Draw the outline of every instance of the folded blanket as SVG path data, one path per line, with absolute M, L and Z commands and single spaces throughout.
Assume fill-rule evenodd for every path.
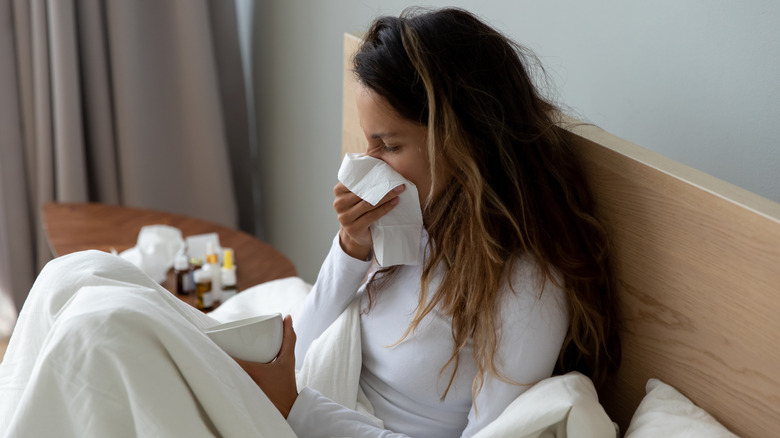
M 286 422 L 246 373 L 202 333 L 203 329 L 228 320 L 279 311 L 292 313 L 311 287 L 299 279 L 286 279 L 257 286 L 234 297 L 210 315 L 205 315 L 182 302 L 125 260 L 95 250 L 54 259 L 40 274 L 24 306 L 0 370 L 0 436 L 117 437 L 154 436 L 295 437 Z M 615 437 L 615 428 L 599 404 L 591 381 L 578 373 L 546 379 L 524 393 L 495 421 L 478 434 L 477 438 L 521 437 Z M 361 364 L 359 310 L 355 302 L 311 347 L 298 376 L 299 387 L 309 386 L 342 405 L 372 417 L 372 408 L 358 387 Z

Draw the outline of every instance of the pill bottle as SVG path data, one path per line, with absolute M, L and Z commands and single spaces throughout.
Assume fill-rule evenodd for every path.
M 174 271 L 176 282 L 176 293 L 182 295 L 190 295 L 194 292 L 195 288 L 193 277 L 192 270 L 185 254 L 181 253 L 176 256 L 174 263 Z
M 221 280 L 222 294 L 221 301 L 223 302 L 233 296 L 237 293 L 236 276 L 236 268 L 234 261 L 233 253 L 232 249 L 225 249 L 223 253 L 223 265 L 221 271 Z
M 221 287 L 221 269 L 217 252 L 216 247 L 213 242 L 208 242 L 206 248 L 206 253 L 205 257 L 206 261 L 204 268 L 208 267 L 208 269 L 212 276 L 212 292 L 214 305 L 217 305 L 223 301 L 221 295 L 222 288 Z
M 214 309 L 214 304 L 212 286 L 212 276 L 210 270 L 201 268 L 193 272 L 196 290 L 196 308 L 203 311 L 208 311 Z
M 198 269 L 202 268 L 203 264 L 203 260 L 201 258 L 197 257 L 193 257 L 189 259 L 190 268 L 193 272 Z

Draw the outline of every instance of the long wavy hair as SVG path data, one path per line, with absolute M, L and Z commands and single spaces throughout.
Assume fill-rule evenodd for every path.
M 428 128 L 427 152 L 433 183 L 423 208 L 424 223 L 429 235 L 428 256 L 424 263 L 417 312 L 402 339 L 414 331 L 426 315 L 437 308 L 450 317 L 454 350 L 440 371 L 453 370 L 443 400 L 458 370 L 459 354 L 472 338 L 477 374 L 472 387 L 473 396 L 481 389 L 486 372 L 506 380 L 495 367 L 501 286 L 510 281 L 513 262 L 524 256 L 532 257 L 544 279 L 562 288 L 567 296 L 570 325 L 557 362 L 556 373 L 578 370 L 601 384 L 619 365 L 621 354 L 618 332 L 619 323 L 608 236 L 594 212 L 594 202 L 581 166 L 556 124 L 558 109 L 535 87 L 531 67 L 541 67 L 535 55 L 460 8 L 434 10 L 408 9 L 399 17 L 380 17 L 372 23 L 352 63 L 359 82 L 384 97 L 401 116 Z M 369 297 L 380 291 L 398 268 L 379 269 L 368 285 Z M 429 285 L 438 265 L 445 267 L 439 288 L 431 291 Z

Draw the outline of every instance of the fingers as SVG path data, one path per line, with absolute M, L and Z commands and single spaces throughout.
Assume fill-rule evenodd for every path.
M 334 205 L 341 228 L 339 232 L 339 238 L 342 249 L 349 255 L 360 260 L 364 260 L 371 254 L 372 240 L 369 227 L 373 223 L 393 209 L 399 202 L 398 196 L 405 190 L 405 185 L 400 185 L 389 192 L 374 206 L 357 196 L 342 184 L 338 183 L 334 188 Z
M 297 340 L 297 336 L 293 328 L 292 319 L 290 315 L 287 315 L 283 321 L 283 335 L 282 346 L 277 360 L 289 360 L 295 363 L 295 345 Z
M 339 215 L 339 222 L 347 229 L 355 228 L 361 230 L 366 229 L 380 218 L 388 213 L 397 205 L 399 201 L 396 197 L 390 200 L 369 210 L 365 211 L 359 208 L 356 208 L 341 215 Z
M 401 184 L 386 194 L 378 204 L 377 202 L 377 206 L 380 206 L 384 204 L 393 200 L 398 200 L 398 196 L 406 190 L 405 184 Z
M 361 219 L 368 214 L 368 225 L 391 210 L 398 202 L 398 197 L 405 189 L 405 185 L 398 186 L 389 192 L 375 205 L 373 205 L 362 199 L 346 188 L 342 183 L 338 183 L 334 189 L 335 200 L 333 204 L 342 225 L 348 225 Z

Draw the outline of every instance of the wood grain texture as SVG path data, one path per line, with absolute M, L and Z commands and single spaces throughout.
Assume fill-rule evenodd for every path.
M 344 51 L 343 58 L 344 64 L 342 114 L 342 156 L 347 153 L 358 153 L 365 152 L 366 148 L 366 141 L 359 122 L 355 97 L 356 95 L 357 80 L 352 70 L 352 59 L 361 41 L 359 37 L 351 34 L 345 34 L 344 39 Z
M 113 248 L 119 252 L 135 246 L 140 229 L 144 226 L 159 224 L 172 226 L 181 230 L 184 237 L 200 234 L 217 232 L 221 246 L 234 249 L 237 272 L 237 286 L 240 291 L 263 282 L 297 275 L 295 268 L 288 258 L 271 246 L 246 233 L 206 221 L 185 216 L 152 210 L 102 204 L 72 204 L 48 203 L 43 206 L 44 223 L 52 252 L 56 257 L 81 250 L 96 249 L 108 252 Z M 171 274 L 163 285 L 169 288 Z
M 592 126 L 578 125 L 568 137 L 577 147 L 596 195 L 600 217 L 607 222 L 616 251 L 620 289 L 619 293 L 625 326 L 623 331 L 624 363 L 619 371 L 615 388 L 601 391 L 607 411 L 625 428 L 644 393 L 644 386 L 648 378 L 656 377 L 672 385 L 736 433 L 745 436 L 769 436 L 780 428 L 780 253 L 780 205 L 639 147 Z
M 653 376 L 669 383 L 740 436 L 775 436 L 780 428 L 780 205 L 607 133 L 601 129 L 564 118 L 562 132 L 574 144 L 596 196 L 599 215 L 609 228 L 616 254 L 620 306 L 624 321 L 622 333 L 624 358 L 614 384 L 598 390 L 608 414 L 625 430 L 644 393 L 647 380 Z M 347 33 L 344 39 L 344 108 L 342 153 L 363 151 L 365 142 L 357 117 L 354 97 L 355 79 L 347 67 L 360 39 Z

